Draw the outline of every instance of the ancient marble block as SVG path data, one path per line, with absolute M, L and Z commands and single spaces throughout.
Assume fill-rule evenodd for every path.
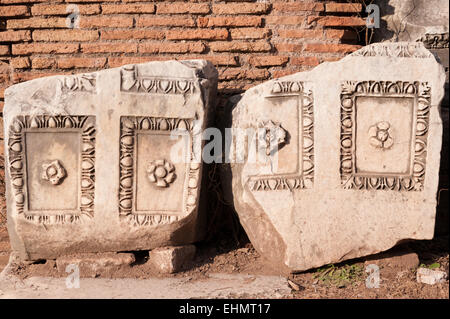
M 132 65 L 86 74 L 46 77 L 11 86 L 6 90 L 4 114 L 8 224 L 12 247 L 25 260 L 45 259 L 76 253 L 143 250 L 164 246 L 178 246 L 192 243 L 202 237 L 202 217 L 198 209 L 202 172 L 200 157 L 202 147 L 201 132 L 207 125 L 217 84 L 217 72 L 209 62 L 201 60 L 157 62 Z
M 442 122 L 439 105 L 444 93 L 445 70 L 421 43 L 371 44 L 337 62 L 324 63 L 308 72 L 303 72 L 267 82 L 249 89 L 234 105 L 231 122 L 234 132 L 226 149 L 231 167 L 224 174 L 241 222 L 256 249 L 274 263 L 290 271 L 299 271 L 383 251 L 406 239 L 429 239 L 433 237 L 436 210 L 436 198 L 442 136 Z M 246 138 L 239 138 L 239 131 Z

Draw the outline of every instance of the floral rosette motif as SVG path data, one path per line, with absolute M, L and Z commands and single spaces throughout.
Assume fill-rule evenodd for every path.
M 388 149 L 392 147 L 394 142 L 394 140 L 391 135 L 392 134 L 390 128 L 390 123 L 385 121 L 381 121 L 374 125 L 369 128 L 370 142 L 370 144 L 374 147 L 384 149 Z
M 66 171 L 62 165 L 58 160 L 54 160 L 53 162 L 47 163 L 42 164 L 42 173 L 41 175 L 42 179 L 49 181 L 52 185 L 57 185 L 61 184 L 63 180 L 67 175 Z
M 163 159 L 164 160 L 158 160 L 152 161 L 148 164 L 147 169 L 147 175 L 150 182 L 155 183 L 157 187 L 163 187 L 161 188 L 167 187 L 174 181 L 176 177 L 174 165 L 167 161 Z

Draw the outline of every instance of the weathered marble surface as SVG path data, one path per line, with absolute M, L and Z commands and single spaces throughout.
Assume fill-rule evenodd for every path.
M 448 47 L 449 19 L 449 5 L 448 1 L 442 0 L 378 0 L 373 2 L 380 7 L 381 23 L 380 28 L 374 30 L 374 39 L 376 42 L 381 41 L 415 41 L 419 40 L 430 43 L 431 48 L 437 48 Z
M 367 46 L 337 62 L 322 64 L 308 72 L 303 72 L 270 81 L 249 89 L 241 98 L 235 97 L 236 104 L 232 112 L 232 127 L 238 129 L 269 127 L 266 123 L 272 122 L 285 133 L 286 139 L 273 139 L 279 146 L 267 163 L 249 161 L 249 150 L 238 143 L 231 143 L 228 150 L 229 154 L 245 154 L 243 163 L 232 162 L 228 170 L 223 172 L 226 191 L 233 201 L 241 222 L 255 248 L 272 262 L 290 271 L 299 271 L 387 250 L 404 239 L 429 239 L 433 237 L 436 210 L 436 197 L 442 137 L 442 120 L 439 113 L 439 104 L 444 94 L 445 71 L 432 54 L 420 43 L 386 43 Z
M 217 73 L 211 63 L 201 60 L 156 62 L 133 65 L 86 74 L 42 78 L 11 86 L 6 90 L 4 114 L 8 219 L 8 229 L 13 250 L 24 260 L 46 259 L 79 252 L 93 252 L 146 250 L 168 245 L 173 246 L 189 244 L 203 237 L 202 219 L 198 211 L 202 171 L 199 153 L 201 149 L 201 130 L 206 127 L 217 84 Z M 170 136 L 176 129 L 181 130 L 186 134 Z

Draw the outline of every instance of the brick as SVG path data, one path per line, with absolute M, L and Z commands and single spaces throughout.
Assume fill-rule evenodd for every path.
M 227 16 L 223 17 L 198 17 L 198 26 L 201 27 L 256 27 L 261 26 L 262 22 L 262 18 L 255 16 L 242 16 L 236 17 Z
M 176 58 L 178 60 L 183 60 L 202 59 L 207 60 L 217 66 L 239 66 L 238 57 L 239 56 L 233 56 L 226 54 L 228 55 L 185 55 L 179 58 Z M 169 57 L 165 58 L 169 60 L 171 59 L 175 59 L 174 58 L 169 56 Z
M 59 4 L 61 5 L 53 4 L 39 4 L 32 6 L 31 11 L 33 16 L 46 15 L 60 15 L 67 16 L 73 12 L 67 4 Z M 79 15 L 91 15 L 100 13 L 100 5 L 96 4 L 91 4 L 89 5 L 78 5 Z
M 111 16 L 96 16 L 94 17 L 83 17 L 80 21 L 80 28 L 87 28 L 110 27 L 122 27 L 120 28 L 129 27 L 133 26 L 133 17 Z
M 353 40 L 357 39 L 358 36 L 356 32 L 351 30 L 337 30 L 331 29 L 326 31 L 326 37 L 330 39 L 349 40 Z
M 54 58 L 45 58 L 37 57 L 32 59 L 32 68 L 35 69 L 47 69 L 51 68 L 55 65 L 56 61 Z
M 9 69 L 9 64 L 6 62 L 0 61 L 0 75 L 5 73 L 9 73 L 10 67 Z
M 362 4 L 360 3 L 327 3 L 325 6 L 325 11 L 328 12 L 340 12 L 340 13 L 344 12 L 349 13 L 357 13 L 362 11 Z
M 287 2 L 289 3 L 283 2 L 278 2 L 273 4 L 273 11 L 285 12 L 289 12 L 306 11 L 321 12 L 325 10 L 324 4 L 320 3 L 311 2 L 309 3 L 305 2 L 301 1 L 303 2 Z
M 189 56 L 184 56 L 183 59 L 204 59 L 209 61 L 215 65 L 218 66 L 239 66 L 238 57 L 239 56 L 233 56 L 226 54 L 228 55 L 209 55 Z
M 208 3 L 187 3 L 177 2 L 175 3 L 158 3 L 157 8 L 157 14 L 207 14 L 211 11 Z
M 124 4 L 120 5 L 112 4 L 103 4 L 102 7 L 102 14 L 108 14 L 129 13 L 137 13 L 141 14 L 150 13 L 154 13 L 155 11 L 155 5 L 153 4 L 136 4 L 132 3 L 134 4 Z
M 362 47 L 360 45 L 338 44 L 315 43 L 314 43 L 306 43 L 308 44 L 304 44 L 304 51 L 308 52 L 323 53 L 349 53 L 353 52 L 357 50 Z
M 169 40 L 226 40 L 229 34 L 226 29 L 205 29 L 185 30 L 174 29 L 166 31 L 166 39 Z
M 137 53 L 137 43 L 119 43 L 101 42 L 98 43 L 85 43 L 81 44 L 81 51 L 84 53 Z
M 203 56 L 195 57 L 197 59 L 204 59 L 209 61 L 215 65 L 218 66 L 237 66 L 239 65 L 237 56 L 223 55 L 218 55 L 214 56 L 208 55 L 207 56 Z
M 242 81 L 236 82 L 232 81 L 234 82 L 219 82 L 218 85 L 218 91 L 222 94 L 228 94 L 226 95 L 234 94 L 238 94 L 243 92 L 247 90 L 255 85 L 259 84 L 260 81 L 250 81 L 253 83 L 249 84 L 242 83 Z
M 10 17 L 25 16 L 29 15 L 29 12 L 27 6 L 20 5 L 18 6 L 1 6 L 0 9 L 0 17 Z
M 300 25 L 306 21 L 306 16 L 269 16 L 265 18 L 267 24 L 286 25 Z
M 289 60 L 289 58 L 285 56 L 253 56 L 248 59 L 249 63 L 254 66 L 258 67 L 279 66 L 285 65 Z
M 101 30 L 101 40 L 118 40 L 139 39 L 164 39 L 165 35 L 164 30 L 156 30 L 134 29 L 125 29 L 119 30 Z
M 28 30 L 24 30 L 14 31 L 10 30 L 8 31 L 0 32 L 0 42 L 15 42 L 30 41 L 31 39 L 31 32 Z
M 5 73 L 0 73 L 0 86 L 4 87 L 8 85 L 9 85 L 9 74 Z
M 15 68 L 16 69 L 21 69 L 28 68 L 31 66 L 30 61 L 28 57 L 18 57 L 16 58 L 12 58 L 10 62 L 11 67 Z
M 23 55 L 37 53 L 45 53 L 49 54 L 58 53 L 74 53 L 78 52 L 79 44 L 54 43 L 31 43 L 27 44 L 12 44 L 12 53 L 15 55 Z
M 171 26 L 186 27 L 190 27 L 195 26 L 195 21 L 191 18 L 185 18 L 169 17 L 165 18 L 159 17 L 154 17 L 142 16 L 137 18 L 137 26 L 140 27 L 163 26 Z
M 159 43 L 145 43 L 139 44 L 139 52 L 144 53 L 202 53 L 206 48 L 204 44 L 200 42 L 196 42 L 180 43 L 181 42 L 173 43 Z
M 308 24 L 312 23 L 313 22 L 317 22 L 319 25 L 327 27 L 333 27 L 354 26 L 363 26 L 367 25 L 365 19 L 357 17 L 350 17 L 330 16 L 309 16 L 308 19 Z
M 166 274 L 178 272 L 184 269 L 186 264 L 192 261 L 195 255 L 196 249 L 195 245 L 185 245 L 185 246 L 157 248 L 153 250 L 149 253 L 149 263 L 152 268 L 160 273 L 164 273 Z
M 117 67 L 128 64 L 134 64 L 147 62 L 156 61 L 160 61 L 171 60 L 174 58 L 172 57 L 148 56 L 149 57 L 109 57 L 108 60 L 108 65 L 110 68 Z
M 63 72 L 59 72 L 55 73 L 51 72 L 22 72 L 20 73 L 14 73 L 12 79 L 13 77 L 13 83 L 18 83 L 31 80 L 38 78 L 51 76 L 58 75 L 66 75 L 71 73 Z
M 297 66 L 315 66 L 319 64 L 319 61 L 317 57 L 292 57 L 290 61 L 291 64 Z
M 232 28 L 234 29 L 230 29 L 232 39 L 261 39 L 269 37 L 271 34 L 271 30 L 269 29 L 255 28 Z
M 265 69 L 253 69 L 249 70 L 238 68 L 228 68 L 224 69 L 219 69 L 219 80 L 225 81 L 230 80 L 240 80 L 244 79 L 255 80 L 261 80 L 266 79 L 270 77 L 270 73 Z
M 323 58 L 322 61 L 323 62 L 335 62 L 340 60 L 341 59 L 343 58 L 341 57 L 325 57 L 327 58 Z
M 275 44 L 275 47 L 278 52 L 297 52 L 301 51 L 302 47 L 302 45 L 301 44 L 289 43 L 279 43 Z
M 74 58 L 70 57 L 72 58 L 62 58 L 57 60 L 57 67 L 61 69 L 84 68 L 95 68 L 97 69 L 102 68 L 106 65 L 107 59 L 103 57 L 95 58 L 88 58 L 80 57 Z
M 76 264 L 80 272 L 84 276 L 95 277 L 102 276 L 102 277 L 108 273 L 113 273 L 122 268 L 128 268 L 131 264 L 135 262 L 135 256 L 131 253 L 123 253 L 108 252 L 104 253 L 81 253 L 74 256 L 61 256 L 57 258 L 55 262 L 58 273 L 63 274 L 69 265 Z
M 271 50 L 271 46 L 268 42 L 264 41 L 250 42 L 247 41 L 243 42 L 236 41 L 232 42 L 219 41 L 217 42 L 211 42 L 209 45 L 212 51 L 217 52 L 266 52 Z
M 212 10 L 214 14 L 221 15 L 232 15 L 253 14 L 263 14 L 267 12 L 270 8 L 270 4 L 262 3 L 226 3 L 224 4 L 217 4 L 213 5 Z
M 0 55 L 8 55 L 10 54 L 10 50 L 8 45 L 0 45 Z
M 277 70 L 272 73 L 272 77 L 274 78 L 278 78 L 293 74 L 298 72 L 302 70 L 300 69 L 286 69 L 282 70 Z
M 132 56 L 134 57 L 109 57 L 108 60 L 108 65 L 110 68 L 115 67 L 117 67 L 128 64 L 134 64 L 147 62 L 156 61 L 160 61 L 173 60 L 173 57 L 152 56 L 148 56 L 140 57 Z
M 21 19 L 7 20 L 7 29 L 26 29 L 31 28 L 35 29 L 40 28 L 67 28 L 66 19 L 64 18 L 55 17 L 47 18 L 34 17 L 26 19 Z
M 278 35 L 282 38 L 301 38 L 314 39 L 318 39 L 322 38 L 323 31 L 321 30 L 298 30 L 294 29 L 292 30 L 278 30 Z
M 33 31 L 32 37 L 34 41 L 58 42 L 59 41 L 81 41 L 79 42 L 88 41 L 94 41 L 98 39 L 99 35 L 98 31 L 91 30 L 69 29 L 67 30 L 39 30 Z

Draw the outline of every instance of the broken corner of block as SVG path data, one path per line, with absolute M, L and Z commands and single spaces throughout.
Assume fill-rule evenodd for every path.
M 211 63 L 203 60 L 189 60 L 136 64 L 90 73 L 42 78 L 11 86 L 5 91 L 4 124 L 6 159 L 6 187 L 8 227 L 12 249 L 23 260 L 54 259 L 60 256 L 81 253 L 147 250 L 169 245 L 187 245 L 202 239 L 205 214 L 199 210 L 202 172 L 201 152 L 203 146 L 200 133 L 207 127 L 214 105 L 217 83 L 217 72 Z
M 231 127 L 255 142 L 246 150 L 237 142 L 231 143 L 225 151 L 231 156 L 229 169 L 224 171 L 225 193 L 231 193 L 241 223 L 255 248 L 272 263 L 296 272 L 384 251 L 407 239 L 432 239 L 434 231 L 442 134 L 442 119 L 440 115 L 440 103 L 444 95 L 445 70 L 423 43 L 373 43 L 336 62 L 324 63 L 307 72 L 302 72 L 266 82 L 247 90 L 233 108 Z

